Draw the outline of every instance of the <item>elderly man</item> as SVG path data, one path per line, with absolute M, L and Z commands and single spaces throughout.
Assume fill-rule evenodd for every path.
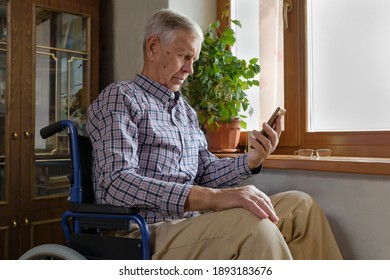
M 138 207 L 149 225 L 152 237 L 152 259 L 340 259 L 341 255 L 324 214 L 314 200 L 305 193 L 294 191 L 279 194 L 269 197 L 253 185 L 238 186 L 241 181 L 261 171 L 262 162 L 277 146 L 281 130 L 281 117 L 277 121 L 275 129 L 263 123 L 267 137 L 255 130 L 250 141 L 253 147 L 252 151 L 233 159 L 229 158 L 219 159 L 208 151 L 205 137 L 199 128 L 196 113 L 179 94 L 180 87 L 189 75 L 193 74 L 193 64 L 199 55 L 203 38 L 202 30 L 194 21 L 180 13 L 167 9 L 156 12 L 146 25 L 144 37 L 144 65 L 141 73 L 132 81 L 116 82 L 105 88 L 89 108 L 89 118 L 87 127 L 93 145 L 94 165 L 94 186 L 97 203 Z M 140 233 L 135 230 L 125 235 L 134 236 Z

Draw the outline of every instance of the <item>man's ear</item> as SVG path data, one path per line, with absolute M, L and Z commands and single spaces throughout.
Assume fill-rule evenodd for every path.
M 148 60 L 153 61 L 154 61 L 156 56 L 159 52 L 160 44 L 160 39 L 156 35 L 152 35 L 147 39 L 145 47 L 146 49 L 146 56 Z

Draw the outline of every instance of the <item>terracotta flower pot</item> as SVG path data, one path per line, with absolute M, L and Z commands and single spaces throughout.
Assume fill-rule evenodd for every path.
M 219 123 L 220 127 L 215 129 L 209 127 L 205 124 L 206 135 L 208 142 L 208 147 L 211 152 L 216 152 L 220 151 L 222 152 L 226 151 L 231 151 L 235 150 L 239 142 L 240 136 L 240 119 L 235 119 L 228 123 Z

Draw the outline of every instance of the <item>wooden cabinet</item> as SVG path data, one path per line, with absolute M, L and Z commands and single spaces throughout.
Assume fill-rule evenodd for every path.
M 89 104 L 98 94 L 99 0 L 0 0 L 0 259 L 16 259 L 31 247 L 46 243 L 63 243 L 64 239 L 60 223 L 60 218 L 67 205 L 68 192 L 66 175 L 70 173 L 69 151 L 66 133 L 44 140 L 40 138 L 39 130 L 50 123 L 62 119 L 71 119 L 77 122 L 82 134 L 85 126 L 86 110 Z

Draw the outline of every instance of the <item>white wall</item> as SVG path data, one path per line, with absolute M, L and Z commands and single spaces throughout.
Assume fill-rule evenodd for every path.
M 217 0 L 168 0 L 169 3 L 168 6 L 171 9 L 177 10 L 187 15 L 197 22 L 204 31 L 209 24 L 216 20 L 217 8 Z
M 362 175 L 342 173 L 321 172 L 290 170 L 264 169 L 262 174 L 257 175 L 244 182 L 256 186 L 269 195 L 279 192 L 292 189 L 304 191 L 315 198 L 324 211 L 334 232 L 337 241 L 345 259 L 390 259 L 390 176 Z

